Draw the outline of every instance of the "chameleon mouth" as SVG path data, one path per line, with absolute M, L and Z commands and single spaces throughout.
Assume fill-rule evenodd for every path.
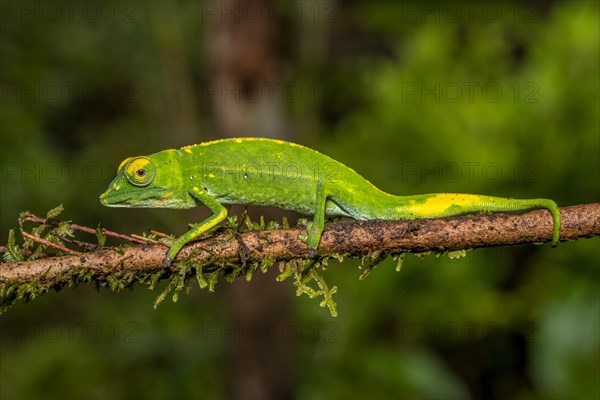
M 117 208 L 121 208 L 125 207 L 130 208 L 149 208 L 154 206 L 148 201 L 135 200 L 130 198 L 120 199 L 113 199 L 115 200 L 104 198 L 100 198 L 101 204 L 107 207 Z
M 123 207 L 127 205 L 127 203 L 128 199 L 112 199 L 105 194 L 107 193 L 104 193 L 104 194 L 100 196 L 100 203 L 105 206 L 108 207 Z
M 120 208 L 171 208 L 171 204 L 175 202 L 171 200 L 169 195 L 162 190 L 156 188 L 145 193 L 145 197 L 138 194 L 124 191 L 118 192 L 110 189 L 100 195 L 99 199 L 101 204 L 107 207 Z
M 132 199 L 130 198 L 124 197 L 118 193 L 108 190 L 101 194 L 99 198 L 101 204 L 107 207 L 126 207 L 131 204 Z

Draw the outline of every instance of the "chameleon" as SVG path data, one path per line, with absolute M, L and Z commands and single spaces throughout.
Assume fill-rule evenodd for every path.
M 326 218 L 330 216 L 346 217 L 358 220 L 409 220 L 452 216 L 473 213 L 516 212 L 542 208 L 550 210 L 553 220 L 553 247 L 558 243 L 560 230 L 560 212 L 556 203 L 548 199 L 517 199 L 471 194 L 438 193 L 400 196 L 389 194 L 379 189 L 351 168 L 315 150 L 290 142 L 264 138 L 233 138 L 206 142 L 175 149 L 167 149 L 147 156 L 129 157 L 119 165 L 116 176 L 100 198 L 101 204 L 109 207 L 187 209 L 204 203 L 213 213 L 201 223 L 191 225 L 190 229 L 172 242 L 163 262 L 165 268 L 169 267 L 182 247 L 225 220 L 228 214 L 228 207 L 233 204 L 271 206 L 313 216 L 312 221 L 307 222 L 305 240 L 310 258 L 316 257 Z

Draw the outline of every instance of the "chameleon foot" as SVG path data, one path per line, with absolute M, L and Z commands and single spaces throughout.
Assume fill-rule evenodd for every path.
M 317 249 L 311 248 L 309 248 L 308 253 L 308 258 L 311 259 L 316 259 L 318 255 L 317 253 Z
M 168 256 L 166 256 L 163 261 L 163 268 L 168 269 L 172 263 L 173 262 L 173 258 L 171 258 Z

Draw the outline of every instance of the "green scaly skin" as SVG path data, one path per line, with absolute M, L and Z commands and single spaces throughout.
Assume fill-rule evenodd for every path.
M 227 209 L 224 205 L 235 204 L 271 206 L 315 216 L 307 228 L 310 258 L 316 256 L 326 216 L 341 216 L 361 220 L 397 220 L 442 217 L 481 212 L 517 212 L 546 207 L 551 212 L 554 224 L 552 245 L 558 244 L 560 228 L 560 211 L 555 202 L 547 199 L 511 199 L 481 195 L 440 193 L 409 196 L 396 196 L 383 192 L 350 168 L 314 150 L 292 143 L 270 139 L 245 138 L 219 140 L 155 153 L 148 156 L 128 158 L 121 163 L 115 178 L 99 199 L 107 207 L 147 208 L 191 208 L 203 203 L 211 209 L 212 215 L 175 240 L 164 259 L 164 266 L 168 267 L 184 245 L 218 224 L 227 217 Z

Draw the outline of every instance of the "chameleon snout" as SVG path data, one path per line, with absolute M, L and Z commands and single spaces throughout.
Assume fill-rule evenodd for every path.
M 100 203 L 105 206 L 111 206 L 110 199 L 108 198 L 110 190 L 107 190 L 99 196 Z
M 109 187 L 106 191 L 99 196 L 100 203 L 105 206 L 110 207 L 118 207 L 120 202 L 121 204 L 125 200 L 124 196 L 120 195 L 113 188 Z

